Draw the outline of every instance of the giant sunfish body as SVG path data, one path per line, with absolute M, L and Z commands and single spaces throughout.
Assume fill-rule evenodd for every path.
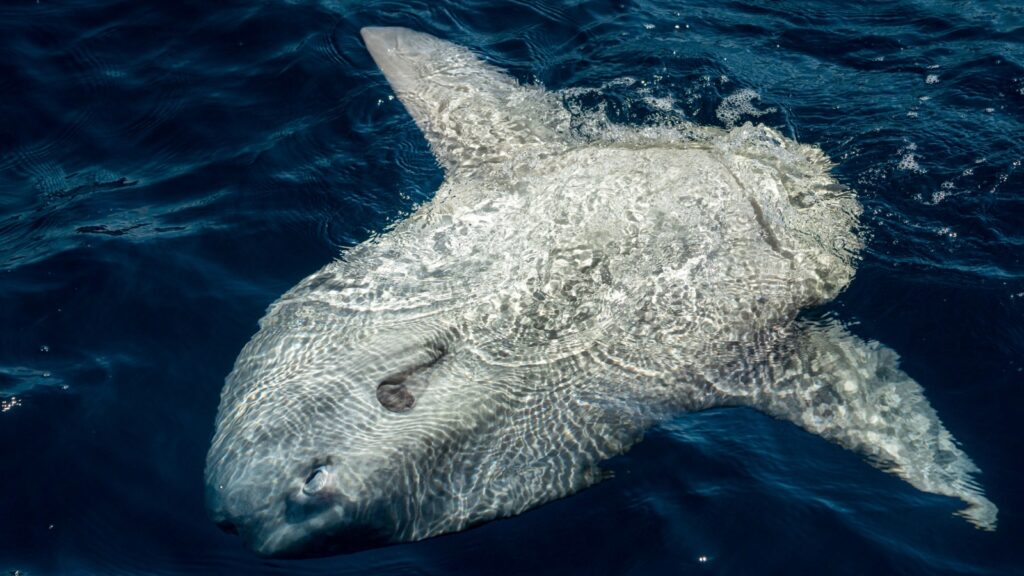
M 361 33 L 374 60 L 427 139 L 446 176 L 434 199 L 378 237 L 366 241 L 303 281 L 274 303 L 228 377 L 206 466 L 207 500 L 213 518 L 262 555 L 291 556 L 337 552 L 448 533 L 495 518 L 511 516 L 589 486 L 601 478 L 599 463 L 628 449 L 650 425 L 679 413 L 726 405 L 754 407 L 862 454 L 922 490 L 962 499 L 964 516 L 980 528 L 995 528 L 996 509 L 972 478 L 978 470 L 946 430 L 914 381 L 898 368 L 896 354 L 878 343 L 862 341 L 837 323 L 798 320 L 799 310 L 829 301 L 851 281 L 861 243 L 857 233 L 859 202 L 829 176 L 829 160 L 816 148 L 794 142 L 765 127 L 617 129 L 615 136 L 581 135 L 558 97 L 538 86 L 523 86 L 462 47 L 402 28 L 366 28 Z

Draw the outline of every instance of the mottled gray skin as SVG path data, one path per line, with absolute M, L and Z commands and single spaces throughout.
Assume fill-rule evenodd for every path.
M 861 207 L 828 174 L 829 162 L 818 149 L 789 141 L 768 128 L 745 125 L 729 131 L 685 125 L 580 135 L 558 97 L 537 86 L 521 86 L 462 47 L 398 27 L 363 29 L 368 50 L 428 140 L 447 177 L 433 200 L 380 236 L 361 244 L 292 289 L 272 306 L 226 382 L 206 470 L 208 506 L 216 522 L 239 533 L 256 553 L 272 556 L 323 554 L 428 537 L 518 513 L 589 486 L 601 478 L 599 463 L 628 449 L 650 425 L 678 413 L 725 405 L 752 406 L 859 452 L 922 490 L 957 497 L 969 505 L 962 514 L 980 528 L 995 529 L 996 510 L 971 477 L 977 470 L 942 425 L 917 384 L 898 368 L 895 352 L 852 336 L 838 323 L 812 324 L 796 320 L 799 310 L 831 300 L 852 278 L 860 241 L 855 230 Z

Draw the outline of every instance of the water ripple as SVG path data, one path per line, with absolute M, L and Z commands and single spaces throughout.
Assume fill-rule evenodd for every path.
M 837 564 L 853 572 L 1020 573 L 1019 435 L 1024 305 L 1024 140 L 1024 8 L 1015 0 L 944 3 L 923 0 L 878 3 L 705 1 L 545 2 L 338 0 L 221 5 L 101 0 L 87 3 L 11 2 L 0 4 L 0 327 L 0 475 L 7 498 L 0 534 L 0 568 L 30 573 L 470 573 L 671 572 L 708 569 L 734 573 L 813 572 Z M 525 83 L 540 82 L 564 96 L 580 135 L 628 126 L 767 124 L 789 137 L 819 146 L 834 160 L 834 177 L 861 197 L 867 245 L 857 278 L 834 306 L 862 322 L 858 329 L 903 351 L 903 368 L 914 375 L 986 473 L 985 484 L 1006 513 L 999 533 L 978 537 L 951 523 L 927 524 L 916 512 L 954 506 L 916 494 L 832 447 L 753 413 L 718 411 L 672 422 L 611 466 L 616 476 L 595 489 L 516 519 L 412 546 L 302 563 L 256 562 L 209 524 L 202 509 L 202 468 L 222 379 L 268 303 L 342 250 L 381 232 L 430 199 L 442 177 L 425 141 L 374 67 L 357 33 L 364 25 L 406 25 L 466 44 Z M 567 356 L 603 325 L 583 320 L 558 344 Z M 539 300 L 527 303 L 554 323 L 566 321 Z

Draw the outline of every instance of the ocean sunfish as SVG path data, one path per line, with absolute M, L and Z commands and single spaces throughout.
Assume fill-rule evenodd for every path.
M 602 478 L 600 463 L 629 449 L 651 425 L 685 412 L 724 406 L 750 406 L 857 452 L 921 490 L 958 498 L 967 504 L 960 514 L 981 529 L 995 529 L 997 511 L 973 477 L 979 471 L 942 424 L 915 381 L 898 368 L 898 355 L 879 343 L 861 340 L 837 322 L 798 319 L 800 310 L 830 301 L 851 281 L 860 249 L 858 199 L 829 175 L 830 161 L 818 148 L 791 141 L 770 128 L 748 124 L 728 130 L 684 124 L 661 128 L 619 127 L 607 134 L 580 131 L 558 94 L 520 83 L 463 47 L 404 28 L 363 28 L 361 33 L 370 54 L 425 136 L 446 177 L 432 201 L 299 283 L 271 306 L 225 382 L 205 473 L 207 505 L 214 520 L 261 556 L 300 556 L 337 553 L 434 536 L 519 513 L 590 486 Z

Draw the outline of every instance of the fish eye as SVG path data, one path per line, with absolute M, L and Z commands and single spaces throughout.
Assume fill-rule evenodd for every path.
M 323 489 L 327 483 L 327 473 L 324 466 L 319 466 L 307 477 L 302 490 L 307 495 L 314 495 Z
M 403 381 L 386 381 L 377 386 L 376 396 L 379 403 L 386 409 L 392 412 L 400 413 L 408 411 L 412 408 L 415 403 L 415 398 L 412 393 Z

